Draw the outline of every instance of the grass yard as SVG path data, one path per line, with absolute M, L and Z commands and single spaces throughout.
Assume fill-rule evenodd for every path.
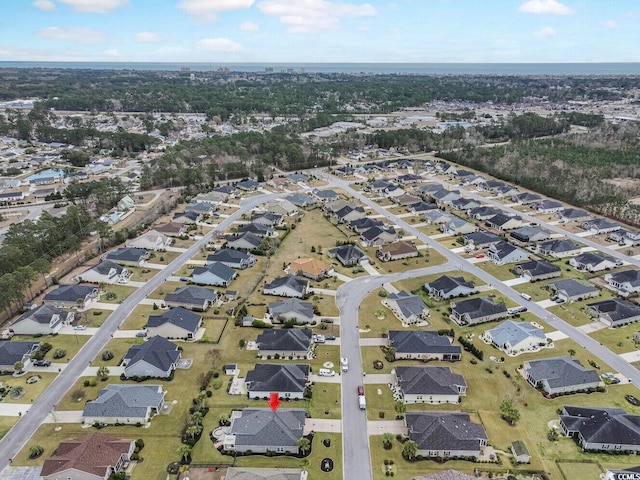
M 130 278 L 131 281 L 142 282 L 147 282 L 161 270 L 157 269 L 143 267 L 127 267 L 132 272 L 132 276 Z
M 36 339 L 42 343 L 48 343 L 53 346 L 50 351 L 46 354 L 45 358 L 54 362 L 66 362 L 73 358 L 84 344 L 89 340 L 90 336 L 86 335 L 70 335 L 58 334 L 51 336 L 44 336 Z M 62 359 L 54 359 L 53 355 L 56 349 L 66 350 L 66 354 Z M 11 341 L 34 341 L 33 337 L 23 336 L 14 336 Z
M 150 315 L 160 315 L 167 310 L 161 309 L 153 310 L 153 305 L 148 305 L 138 304 L 131 312 L 121 327 L 122 330 L 140 330 L 146 326 Z M 157 301 L 158 307 L 161 302 Z
M 18 420 L 18 417 L 12 417 L 0 416 L 0 439 L 3 438 Z
M 619 354 L 636 350 L 639 348 L 634 341 L 634 337 L 638 329 L 637 325 L 631 324 L 616 328 L 605 328 L 589 334 L 590 337 L 602 344 L 615 353 Z
M 151 263 L 155 263 L 165 265 L 167 265 L 173 261 L 181 255 L 181 252 L 165 251 L 163 252 L 152 252 L 150 259 L 148 261 Z
M 383 298 L 378 295 L 378 289 L 366 296 L 360 306 L 358 319 L 360 329 L 365 329 L 369 327 L 370 331 L 361 332 L 360 336 L 366 338 L 378 338 L 387 333 L 394 321 L 397 322 L 397 326 L 400 327 L 401 323 L 389 309 L 382 305 Z
M 438 235 L 442 233 L 440 229 L 441 225 L 437 224 L 430 224 L 432 225 L 420 226 L 422 227 L 417 227 L 418 230 L 427 235 L 430 236 Z
M 312 392 L 312 398 L 307 400 L 305 407 L 310 414 L 312 418 L 341 419 L 341 384 L 317 382 L 313 385 Z M 298 406 L 295 402 L 290 406 Z M 288 406 L 289 404 L 284 405 Z
M 56 373 L 37 372 L 28 372 L 19 377 L 12 377 L 4 382 L 4 386 L 21 387 L 24 389 L 24 395 L 17 400 L 13 400 L 10 394 L 4 398 L 4 403 L 15 403 L 20 404 L 29 403 L 36 400 L 53 381 L 57 377 Z M 27 379 L 36 375 L 42 378 L 39 381 L 31 384 L 26 383 Z
M 446 262 L 446 259 L 439 253 L 432 249 L 429 248 L 424 250 L 420 250 L 420 256 L 416 257 L 392 261 L 384 262 L 377 260 L 371 264 L 382 274 L 402 272 L 408 270 L 423 268 L 440 265 Z M 371 258 L 375 258 L 375 249 L 370 247 L 366 250 L 372 250 Z
M 394 420 L 396 415 L 394 408 L 393 394 L 387 384 L 365 384 L 365 392 L 367 411 L 366 411 L 368 420 Z M 384 417 L 379 416 L 381 411 L 384 415 Z
M 93 363 L 96 365 L 117 366 L 132 345 L 142 344 L 143 340 L 139 338 L 114 338 L 108 342 L 104 349 L 94 358 Z M 107 361 L 102 360 L 101 355 L 106 350 L 112 351 L 114 355 L 112 359 Z
M 100 294 L 100 302 L 116 304 L 121 303 L 133 293 L 137 288 L 118 284 L 112 284 L 106 286 L 104 291 Z M 115 294 L 115 298 L 109 298 L 110 294 Z
M 84 312 L 79 312 L 75 314 L 76 323 L 79 325 L 84 325 L 90 328 L 95 328 L 100 327 L 109 316 L 112 312 L 112 310 L 100 309 L 96 308 L 92 308 Z
M 173 293 L 177 289 L 186 286 L 187 284 L 186 282 L 174 281 L 166 281 L 154 291 L 147 296 L 151 299 L 164 300 L 165 295 L 168 293 Z M 158 304 L 160 305 L 160 301 Z
M 585 313 L 582 309 L 585 302 L 574 302 L 576 303 L 565 304 L 549 307 L 548 311 L 562 319 L 571 325 L 577 327 L 588 324 L 593 322 L 590 316 Z
M 509 271 L 513 266 L 512 264 L 504 265 L 500 266 L 496 265 L 490 260 L 487 260 L 474 264 L 497 279 L 501 281 L 510 280 L 515 278 L 514 274 Z

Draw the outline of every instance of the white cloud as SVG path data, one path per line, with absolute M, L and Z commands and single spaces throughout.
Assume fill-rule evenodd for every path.
M 560 15 L 568 15 L 573 13 L 572 9 L 561 3 L 557 0 L 528 0 L 520 6 L 519 11 L 524 13 L 537 14 Z
M 80 44 L 93 44 L 102 42 L 106 39 L 106 35 L 103 31 L 82 27 L 48 27 L 38 31 L 37 35 L 43 38 L 51 40 L 64 41 Z
M 255 32 L 259 31 L 260 27 L 256 24 L 251 22 L 246 22 L 240 25 L 240 29 L 244 31 Z
M 178 5 L 178 7 L 188 12 L 197 22 L 214 22 L 218 20 L 219 13 L 241 9 L 248 8 L 252 6 L 255 0 L 182 0 Z
M 360 4 L 355 4 L 322 0 L 265 0 L 258 4 L 260 11 L 265 14 L 280 17 L 280 21 L 288 26 L 287 31 L 291 33 L 310 33 L 325 30 L 333 30 L 339 27 L 341 18 L 367 17 L 377 15 L 376 9 L 371 5 L 366 3 Z
M 88 61 L 87 57 L 68 52 L 62 52 L 58 49 L 54 50 L 44 50 L 25 48 L 17 48 L 0 45 L 0 57 L 9 61 L 70 61 Z
M 550 26 L 546 26 L 539 30 L 535 32 L 534 31 L 534 36 L 540 38 L 544 38 L 551 37 L 556 35 L 556 31 L 551 27 Z
M 606 29 L 613 30 L 617 28 L 617 24 L 615 21 L 611 20 L 608 20 L 603 23 L 603 27 Z
M 152 43 L 161 41 L 161 37 L 157 33 L 151 32 L 139 32 L 134 36 L 134 40 L 137 42 L 144 43 Z
M 216 38 L 208 38 L 200 40 L 196 43 L 196 47 L 200 50 L 216 52 L 230 53 L 231 52 L 238 52 L 243 50 L 243 46 L 239 43 L 222 37 Z
M 68 4 L 76 11 L 86 13 L 108 13 L 111 11 L 128 4 L 130 0 L 58 0 L 62 3 Z
M 52 0 L 36 0 L 33 2 L 33 6 L 43 11 L 51 12 L 55 12 L 56 11 L 56 7 Z
M 108 59 L 114 60 L 115 59 L 123 59 L 122 55 L 117 49 L 113 48 L 112 49 L 108 49 L 102 52 L 102 56 Z

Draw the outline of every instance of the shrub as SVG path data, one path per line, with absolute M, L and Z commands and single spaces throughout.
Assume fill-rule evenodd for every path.
M 67 352 L 65 351 L 67 350 L 60 349 L 56 349 L 53 354 L 53 358 L 56 359 L 60 359 L 65 357 Z
M 39 457 L 43 454 L 44 450 L 44 448 L 37 444 L 32 446 L 31 446 L 29 450 L 29 457 L 30 459 L 34 459 Z
M 114 355 L 112 351 L 108 350 L 104 350 L 102 353 L 101 357 L 103 361 L 108 361 L 114 358 Z

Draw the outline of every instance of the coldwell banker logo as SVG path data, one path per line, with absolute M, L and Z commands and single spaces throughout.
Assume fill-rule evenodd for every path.
M 640 480 L 640 473 L 622 472 L 624 473 L 617 473 L 614 478 L 616 480 Z

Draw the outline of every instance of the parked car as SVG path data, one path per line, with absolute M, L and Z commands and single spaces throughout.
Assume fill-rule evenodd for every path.
M 635 406 L 640 406 L 640 400 L 639 400 L 634 396 L 629 394 L 625 396 L 625 399 L 630 403 Z
M 332 335 L 327 335 L 326 337 L 325 335 L 325 340 L 336 340 L 336 337 Z
M 33 363 L 34 366 L 41 367 L 47 367 L 51 365 L 51 361 L 49 360 L 41 359 L 43 360 L 35 360 Z
M 187 282 L 190 280 L 186 277 L 180 277 L 179 281 L 180 280 L 182 282 Z
M 145 337 L 147 336 L 147 332 L 145 331 L 138 331 L 140 332 L 136 332 L 135 336 L 138 337 Z
M 358 395 L 360 396 L 364 395 L 364 388 L 363 386 L 359 386 L 357 387 Z
M 86 330 L 87 327 L 84 325 L 77 325 L 73 327 L 75 331 L 76 330 Z
M 481 258 L 484 258 L 485 256 L 485 254 L 483 253 L 479 253 L 474 256 L 479 259 Z

